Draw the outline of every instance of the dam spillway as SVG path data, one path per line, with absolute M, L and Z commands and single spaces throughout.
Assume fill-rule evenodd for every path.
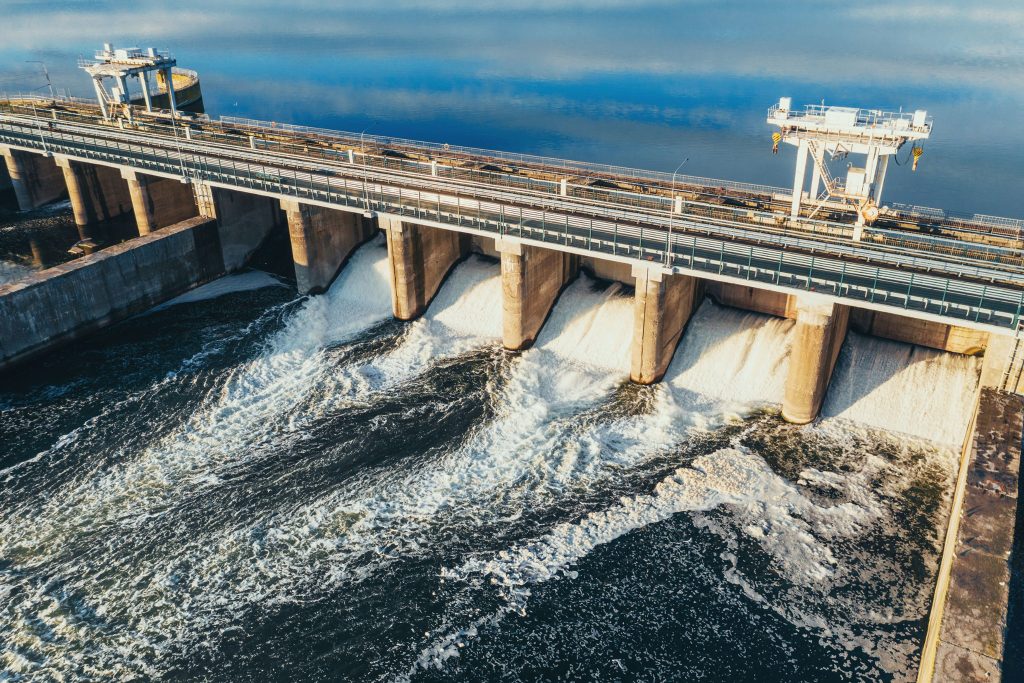
M 45 372 L 0 395 L 8 444 L 0 472 L 13 495 L 0 517 L 0 551 L 9 585 L 1 661 L 18 675 L 155 677 L 260 672 L 281 650 L 311 646 L 327 652 L 349 678 L 456 677 L 513 670 L 526 679 L 567 651 L 582 662 L 621 612 L 644 630 L 628 657 L 661 673 L 740 675 L 768 652 L 792 679 L 826 675 L 910 678 L 924 627 L 957 458 L 980 387 L 1019 391 L 1021 382 L 1019 225 L 893 211 L 855 237 L 855 221 L 838 206 L 785 218 L 790 204 L 773 189 L 675 178 L 522 157 L 249 121 L 146 117 L 101 122 L 88 102 L 8 102 L 0 114 L 0 143 L 30 205 L 68 191 L 87 256 L 1 288 L 4 360 L 17 378 L 31 359 Z M 245 267 L 276 236 L 283 236 L 301 299 L 284 287 L 239 291 L 208 301 L 192 287 Z M 707 657 L 664 658 L 674 643 L 649 616 L 672 601 Z M 138 237 L 101 249 L 103 217 L 134 216 Z M 159 302 L 191 289 L 198 297 L 131 319 Z M 51 328 L 25 324 L 45 308 L 62 314 Z M 588 671 L 597 678 L 617 676 L 618 664 L 601 661 Z M 117 371 L 119 355 L 147 359 L 122 377 Z M 56 403 L 59 417 L 49 426 L 33 410 Z M 629 557 L 643 558 L 630 575 L 618 568 Z M 581 624 L 569 633 L 554 626 L 572 616 Z M 99 362 L 74 370 L 80 352 Z M 520 655 L 532 642 L 535 660 L 524 664 Z

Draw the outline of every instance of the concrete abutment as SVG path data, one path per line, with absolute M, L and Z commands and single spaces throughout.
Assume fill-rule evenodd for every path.
M 660 268 L 654 269 L 641 265 L 635 265 L 632 270 L 635 281 L 634 308 L 634 325 L 631 354 L 631 381 L 641 384 L 651 384 L 661 380 L 668 368 L 687 323 L 703 297 L 703 283 L 699 278 L 683 275 L 662 273 Z
M 575 278 L 578 272 L 578 259 L 571 254 L 521 243 L 518 239 L 498 239 L 494 241 L 501 260 L 503 327 L 503 346 L 510 350 L 523 350 L 532 345 L 562 290 Z
M 808 294 L 798 296 L 796 304 L 796 322 L 785 389 L 782 414 L 784 419 L 794 424 L 805 424 L 813 421 L 818 414 L 824 401 L 833 370 L 846 334 L 850 310 L 848 306 L 837 304 L 823 297 Z
M 323 292 L 329 287 L 347 259 L 356 248 L 374 235 L 374 229 L 371 221 L 360 214 L 303 204 L 290 200 L 282 200 L 281 204 L 287 218 L 291 248 L 298 290 L 300 294 Z
M 380 215 L 377 222 L 386 235 L 389 259 L 393 314 L 398 320 L 412 320 L 422 315 L 447 275 L 454 265 L 470 252 L 470 236 L 458 232 L 402 222 L 399 216 Z

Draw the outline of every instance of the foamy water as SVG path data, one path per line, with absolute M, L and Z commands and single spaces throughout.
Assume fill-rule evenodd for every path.
M 438 361 L 497 344 L 501 334 L 500 279 L 496 263 L 474 257 L 456 268 L 426 313 L 369 360 L 341 364 L 325 355 L 331 347 L 369 329 L 391 316 L 386 253 L 379 243 L 361 249 L 328 294 L 310 299 L 267 342 L 263 354 L 232 371 L 218 392 L 208 397 L 184 426 L 108 471 L 85 474 L 43 505 L 32 504 L 0 521 L 0 555 L 24 567 L 43 565 L 65 590 L 86 596 L 88 610 L 124 626 L 107 632 L 70 612 L 55 586 L 10 582 L 6 614 L 12 626 L 10 645 L 0 650 L 7 667 L 28 672 L 38 667 L 24 652 L 43 659 L 51 670 L 158 676 L 176 647 L 205 647 L 201 639 L 238 621 L 249 607 L 302 603 L 309 594 L 353 589 L 395 563 L 437 552 L 443 533 L 474 537 L 516 527 L 530 512 L 575 505 L 662 462 L 688 445 L 782 401 L 793 323 L 704 303 L 694 316 L 662 384 L 643 389 L 645 409 L 624 411 L 617 394 L 628 378 L 633 302 L 617 285 L 602 289 L 584 277 L 564 291 L 534 347 L 504 364 L 487 389 L 494 415 L 422 457 L 385 468 L 367 468 L 282 508 L 254 509 L 241 518 L 180 540 L 156 557 L 117 556 L 103 561 L 102 545 L 86 553 L 93 569 L 83 574 L 80 559 L 66 565 L 58 549 L 84 535 L 137 534 L 159 516 L 187 510 L 207 491 L 229 490 L 233 474 L 267 457 L 323 414 L 394 391 Z M 526 611 L 531 588 L 556 579 L 576 580 L 576 569 L 596 548 L 682 512 L 732 545 L 737 534 L 758 546 L 794 593 L 781 602 L 731 559 L 725 578 L 796 625 L 835 635 L 856 610 L 821 597 L 850 579 L 835 550 L 886 521 L 887 509 L 872 487 L 889 465 L 870 455 L 843 473 L 807 467 L 796 482 L 777 473 L 760 454 L 735 440 L 676 469 L 649 488 L 588 508 L 582 516 L 552 520 L 503 550 L 492 549 L 446 569 L 447 578 L 472 590 L 498 590 L 505 606 L 427 640 L 408 673 L 443 664 L 509 613 Z M 857 372 L 856 352 L 836 380 L 841 397 Z M 805 492 L 804 486 L 840 497 L 826 502 Z M 733 525 L 702 514 L 726 509 Z M 868 375 L 881 378 L 890 366 L 881 364 Z M 965 368 L 952 362 L 951 377 L 961 377 Z M 866 418 L 847 408 L 841 420 Z M 810 610 L 808 595 L 828 608 Z
M 839 358 L 822 412 L 823 417 L 840 419 L 888 431 L 898 432 L 956 447 L 962 443 L 971 416 L 981 368 L 980 358 L 959 355 L 861 335 L 850 331 Z

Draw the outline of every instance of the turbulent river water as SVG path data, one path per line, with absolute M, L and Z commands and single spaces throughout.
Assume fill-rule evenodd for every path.
M 519 355 L 501 351 L 501 287 L 497 262 L 475 255 L 456 268 L 422 319 L 406 324 L 391 319 L 385 246 L 379 240 L 360 248 L 327 294 L 306 299 L 262 272 L 233 276 L 67 348 L 0 382 L 0 680 L 168 679 L 253 680 L 903 680 L 913 675 L 926 617 L 953 470 L 979 368 L 975 360 L 852 335 L 843 350 L 822 419 L 805 428 L 784 424 L 779 415 L 792 323 L 704 303 L 694 316 L 663 384 L 643 388 L 627 383 L 632 312 L 629 290 L 582 276 L 563 293 L 534 347 Z

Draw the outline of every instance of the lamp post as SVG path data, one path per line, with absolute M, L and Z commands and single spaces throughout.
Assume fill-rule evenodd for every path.
M 671 266 L 671 255 L 672 253 L 671 246 L 674 218 L 676 207 L 675 184 L 677 175 L 679 171 L 688 160 L 688 156 L 680 163 L 672 174 L 670 203 L 670 216 L 668 230 L 668 235 L 666 247 L 666 265 Z

